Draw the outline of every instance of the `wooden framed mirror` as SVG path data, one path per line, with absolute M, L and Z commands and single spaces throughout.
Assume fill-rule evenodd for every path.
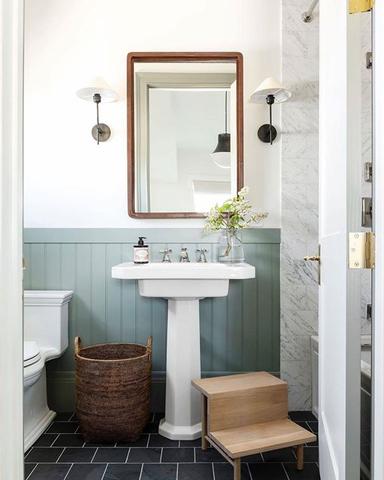
M 210 208 L 237 193 L 243 185 L 243 54 L 236 52 L 202 52 L 184 53 L 158 52 L 128 53 L 127 64 L 128 161 L 128 211 L 130 216 L 136 218 L 203 218 Z

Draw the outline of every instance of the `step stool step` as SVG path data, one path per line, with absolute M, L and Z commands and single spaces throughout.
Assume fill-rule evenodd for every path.
M 237 392 L 241 390 L 278 386 L 279 385 L 285 385 L 287 383 L 267 372 L 251 372 L 253 373 L 240 374 L 194 380 L 192 383 L 200 392 L 208 397 L 233 393 Z
M 209 432 L 208 437 L 226 453 L 232 459 L 287 447 L 300 445 L 316 441 L 316 436 L 312 433 L 288 419 L 283 419 L 269 422 L 250 425 L 218 431 Z

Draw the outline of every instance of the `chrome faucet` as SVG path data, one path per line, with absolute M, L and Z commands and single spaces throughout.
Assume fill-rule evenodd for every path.
M 187 250 L 187 248 L 182 248 L 180 253 L 179 260 L 181 262 L 190 262 L 189 256 Z
M 201 249 L 197 249 L 196 252 L 198 254 L 197 257 L 197 262 L 200 263 L 207 263 L 207 259 L 206 254 L 208 251 L 207 249 L 203 248 Z
M 163 254 L 162 262 L 165 263 L 170 263 L 172 262 L 170 254 L 172 253 L 172 249 L 166 248 L 165 249 L 159 252 L 159 253 Z

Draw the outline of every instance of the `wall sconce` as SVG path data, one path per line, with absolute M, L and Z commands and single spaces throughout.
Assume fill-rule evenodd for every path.
M 266 102 L 269 106 L 270 122 L 269 124 L 265 124 L 260 127 L 258 131 L 258 137 L 262 142 L 271 144 L 272 145 L 277 135 L 277 130 L 272 124 L 272 105 L 275 103 L 282 103 L 288 100 L 292 95 L 292 93 L 283 87 L 278 81 L 271 77 L 267 77 L 252 94 L 250 98 L 252 102 L 258 103 L 262 103 Z
M 100 123 L 99 118 L 99 104 L 102 102 L 113 102 L 117 101 L 118 97 L 117 93 L 113 90 L 110 87 L 101 77 L 97 77 L 94 81 L 90 82 L 88 86 L 81 89 L 76 92 L 77 96 L 83 100 L 92 101 L 96 104 L 97 124 L 93 127 L 91 132 L 93 137 L 98 143 L 107 141 L 110 137 L 111 133 L 109 126 L 104 123 Z

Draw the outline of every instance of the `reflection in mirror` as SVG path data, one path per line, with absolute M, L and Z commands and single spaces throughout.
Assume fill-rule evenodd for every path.
M 218 196 L 230 197 L 231 192 L 231 152 L 214 153 L 218 135 L 229 132 L 225 130 L 225 117 L 224 104 L 227 91 L 216 89 L 202 89 L 195 87 L 188 89 L 149 88 L 148 125 L 148 153 L 145 158 L 137 158 L 137 164 L 142 166 L 143 178 L 138 193 L 138 206 L 141 211 L 173 212 L 175 208 L 174 202 L 176 197 L 181 211 L 207 211 L 214 203 Z M 221 156 L 221 162 L 215 161 L 215 156 Z
M 238 107 L 238 79 L 236 59 L 221 61 L 162 61 L 135 61 L 132 70 L 134 88 L 131 92 L 134 113 L 130 117 L 134 127 L 133 140 L 134 146 L 130 160 L 131 186 L 134 190 L 130 203 L 130 215 L 142 217 L 177 217 L 200 216 L 216 204 L 234 195 L 242 185 L 242 172 L 239 168 L 238 155 Z

